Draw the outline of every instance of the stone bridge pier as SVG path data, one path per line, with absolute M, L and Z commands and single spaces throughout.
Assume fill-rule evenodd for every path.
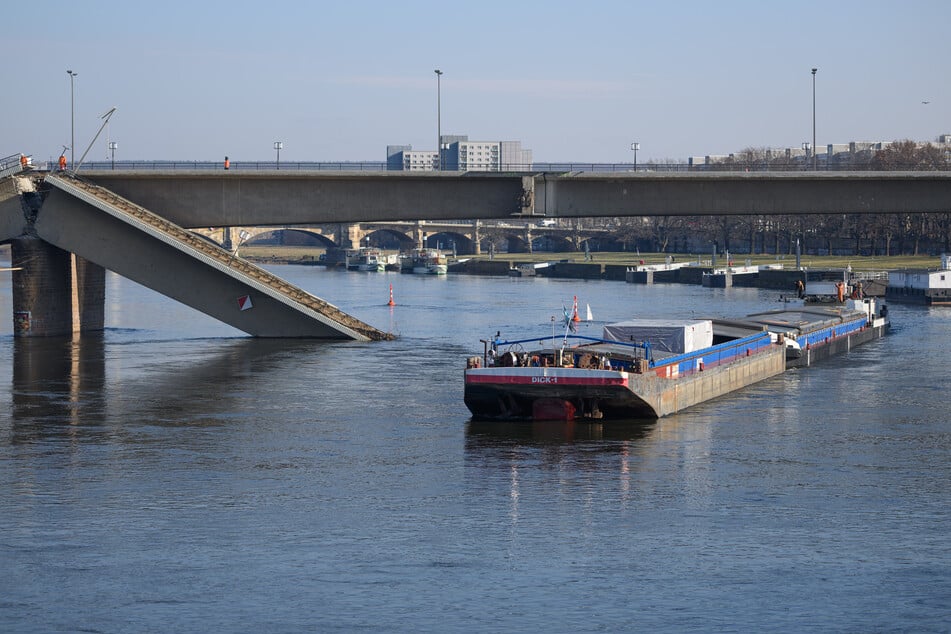
M 105 268 L 50 244 L 36 237 L 25 236 L 11 240 L 12 266 L 31 273 L 14 275 L 12 292 L 14 325 L 14 335 L 20 337 L 70 336 L 75 333 L 96 332 L 104 330 Z

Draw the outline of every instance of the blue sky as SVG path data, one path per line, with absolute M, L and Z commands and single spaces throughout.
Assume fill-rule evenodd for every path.
M 108 134 L 119 144 L 118 159 L 273 160 L 273 141 L 283 140 L 282 161 L 384 160 L 386 144 L 411 144 L 415 149 L 433 150 L 436 142 L 436 68 L 443 70 L 441 120 L 443 134 L 468 134 L 471 140 L 520 140 L 537 161 L 631 162 L 630 142 L 639 141 L 638 162 L 738 151 L 748 147 L 797 147 L 812 138 L 812 67 L 816 66 L 817 144 L 861 140 L 932 139 L 951 130 L 951 3 L 946 0 L 750 2 L 527 1 L 439 2 L 262 2 L 92 1 L 14 2 L 4 6 L 0 41 L 18 56 L 0 67 L 3 94 L 0 124 L 0 156 L 22 151 L 43 159 L 56 156 L 70 138 L 70 69 L 74 70 L 77 157 L 93 138 L 103 113 L 116 106 Z M 106 136 L 101 137 L 86 160 L 107 159 Z

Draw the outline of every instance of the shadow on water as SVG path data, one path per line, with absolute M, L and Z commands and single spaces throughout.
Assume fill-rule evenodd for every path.
M 536 422 L 486 422 L 470 421 L 466 426 L 465 453 L 467 465 L 490 472 L 501 469 L 508 473 L 513 469 L 528 468 L 527 473 L 554 468 L 580 473 L 595 472 L 605 470 L 630 472 L 633 464 L 638 464 L 643 456 L 651 453 L 656 424 L 656 420 L 631 420 L 593 423 L 587 422 L 542 421 Z
M 80 338 L 16 338 L 13 342 L 12 405 L 12 443 L 66 437 L 75 440 L 86 432 L 91 438 L 100 435 L 104 427 L 117 423 L 193 424 L 198 420 L 219 418 L 222 413 L 232 411 L 244 385 L 284 364 L 287 356 L 306 355 L 315 357 L 325 343 L 317 341 L 243 338 L 192 341 L 188 344 L 200 352 L 184 360 L 156 359 L 142 361 L 144 371 L 130 371 L 114 358 L 119 346 L 107 345 L 101 335 L 84 335 Z M 135 352 L 128 352 L 125 361 L 135 357 Z
M 485 421 L 470 420 L 466 427 L 467 445 L 504 446 L 515 444 L 570 444 L 578 442 L 601 441 L 628 441 L 645 439 L 650 435 L 657 421 L 653 419 L 639 419 L 603 422 L 551 421 L 513 422 Z

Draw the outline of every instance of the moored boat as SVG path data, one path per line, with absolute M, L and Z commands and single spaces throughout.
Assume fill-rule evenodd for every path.
M 448 271 L 448 261 L 446 256 L 436 249 L 425 248 L 421 249 L 417 249 L 402 258 L 404 272 L 411 272 L 415 274 L 436 275 L 446 275 Z
M 384 252 L 379 249 L 371 247 L 364 247 L 357 250 L 347 252 L 347 266 L 348 270 L 371 272 L 381 272 L 385 271 L 388 265 L 396 261 L 395 256 L 387 256 Z
M 900 303 L 930 305 L 951 305 L 951 254 L 942 254 L 939 268 L 919 269 L 906 269 L 890 272 L 886 289 L 886 299 Z
M 385 270 L 385 264 L 382 258 L 381 252 L 377 249 L 369 247 L 364 247 L 359 249 L 347 252 L 347 269 L 353 271 L 376 272 L 381 272 Z

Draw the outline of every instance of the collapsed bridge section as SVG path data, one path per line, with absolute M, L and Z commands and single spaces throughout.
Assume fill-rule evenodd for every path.
M 299 288 L 104 188 L 65 174 L 48 174 L 44 180 L 51 188 L 35 221 L 36 237 L 115 272 L 254 336 L 368 340 L 391 339 L 392 335 L 381 331 L 347 314 L 335 306 Z

